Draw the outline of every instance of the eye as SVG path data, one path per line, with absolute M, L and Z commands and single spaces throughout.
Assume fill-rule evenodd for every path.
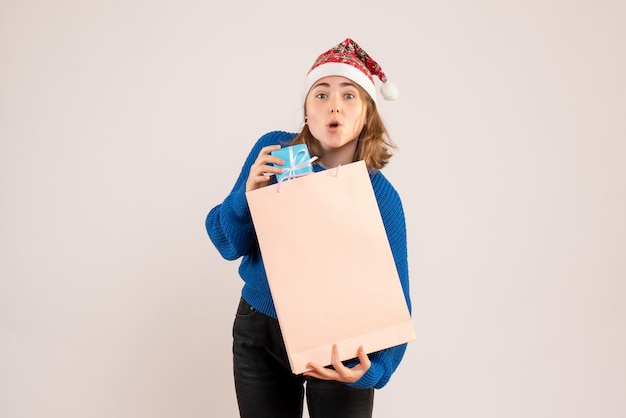
M 323 93 L 318 93 L 315 97 L 319 99 L 322 99 L 327 98 L 327 94 Z
M 354 99 L 355 97 L 356 96 L 352 93 L 348 93 L 344 94 L 344 96 L 346 99 Z

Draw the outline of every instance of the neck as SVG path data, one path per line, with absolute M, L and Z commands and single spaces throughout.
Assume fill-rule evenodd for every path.
M 356 140 L 347 144 L 340 148 L 325 150 L 323 157 L 318 160 L 318 164 L 327 169 L 336 167 L 340 165 L 345 165 L 353 162 L 357 144 Z

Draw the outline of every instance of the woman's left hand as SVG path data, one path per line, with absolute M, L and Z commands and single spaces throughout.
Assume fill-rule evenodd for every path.
M 370 361 L 362 346 L 357 349 L 357 355 L 360 363 L 351 368 L 345 367 L 339 359 L 338 350 L 336 343 L 332 346 L 331 363 L 334 369 L 326 368 L 312 362 L 308 363 L 307 366 L 310 370 L 303 373 L 304 376 L 309 376 L 324 380 L 335 380 L 340 382 L 351 383 L 358 381 L 367 371 L 371 365 Z

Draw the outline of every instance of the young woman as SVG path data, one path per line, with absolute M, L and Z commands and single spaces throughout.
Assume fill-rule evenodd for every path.
M 398 92 L 387 80 L 379 65 L 351 39 L 347 39 L 318 57 L 305 79 L 304 126 L 299 134 L 274 130 L 262 136 L 253 147 L 231 192 L 222 203 L 211 209 L 206 220 L 206 228 L 213 243 L 226 260 L 242 259 L 239 272 L 244 284 L 233 328 L 234 378 L 240 414 L 243 418 L 255 417 L 288 418 L 302 416 L 305 391 L 309 413 L 312 418 L 363 418 L 372 416 L 374 391 L 385 386 L 404 356 L 406 344 L 367 354 L 360 348 L 352 361 L 339 362 L 336 350 L 328 354 L 332 367 L 309 363 L 310 370 L 298 376 L 291 373 L 289 364 L 246 198 L 245 193 L 275 182 L 275 174 L 279 174 L 284 161 L 269 153 L 287 145 L 305 143 L 313 156 L 319 156 L 314 166 L 315 172 L 362 160 L 367 167 L 397 268 L 407 305 L 411 309 L 409 287 L 405 218 L 399 195 L 380 170 L 386 165 L 395 146 L 391 140 L 376 107 L 375 75 L 383 82 L 381 92 L 386 99 L 394 99 Z

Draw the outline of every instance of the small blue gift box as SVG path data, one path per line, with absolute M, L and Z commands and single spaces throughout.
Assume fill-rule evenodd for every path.
M 298 144 L 296 145 L 288 146 L 271 152 L 271 155 L 279 157 L 285 161 L 285 165 L 277 165 L 277 167 L 283 168 L 283 172 L 277 175 L 277 181 L 279 182 L 284 179 L 287 180 L 291 178 L 310 173 L 314 170 L 311 163 L 318 157 L 311 158 L 307 146 L 304 144 Z

